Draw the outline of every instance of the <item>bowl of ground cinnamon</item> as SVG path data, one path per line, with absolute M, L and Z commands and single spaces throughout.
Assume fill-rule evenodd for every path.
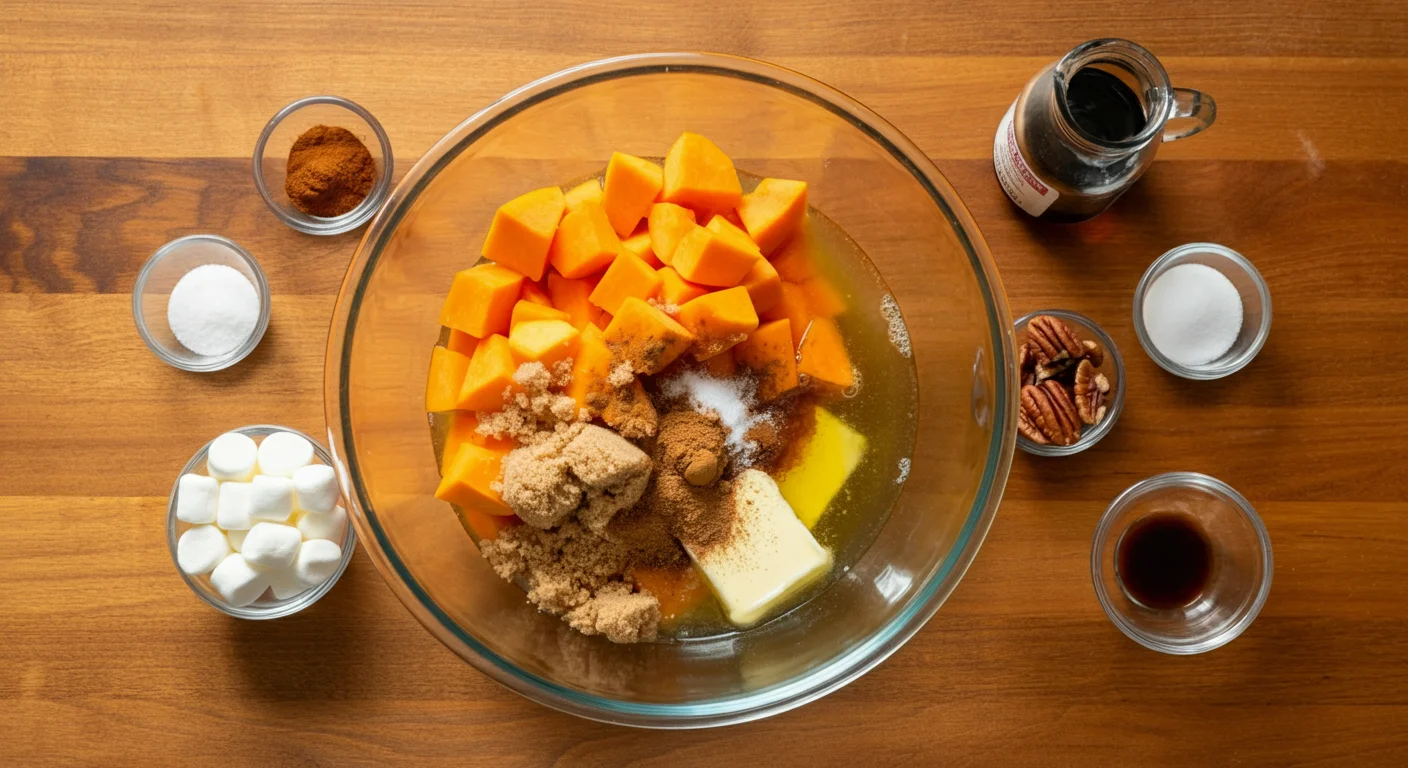
M 262 131 L 254 150 L 253 173 L 257 189 L 269 208 L 283 223 L 306 234 L 333 235 L 348 232 L 367 222 L 386 199 L 391 185 L 393 157 L 388 136 L 372 114 L 353 101 L 334 96 L 312 96 L 293 102 L 274 115 Z

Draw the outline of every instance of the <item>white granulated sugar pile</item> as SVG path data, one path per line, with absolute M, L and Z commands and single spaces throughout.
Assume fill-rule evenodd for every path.
M 757 445 L 745 437 L 751 429 L 770 420 L 770 415 L 756 412 L 755 383 L 746 379 L 728 380 L 718 379 L 697 371 L 688 371 L 664 383 L 661 390 L 667 398 L 688 397 L 694 408 L 703 413 L 715 413 L 727 432 L 726 445 L 734 460 L 746 467 Z
M 1173 267 L 1158 276 L 1145 294 L 1143 309 L 1143 320 L 1150 339 L 1159 352 L 1174 362 L 1184 366 L 1198 366 L 1210 363 L 1222 356 L 1233 346 L 1241 330 L 1243 315 L 1242 301 L 1237 289 L 1223 273 L 1208 265 L 1189 263 Z
M 231 352 L 252 335 L 259 318 L 259 296 L 251 282 L 236 269 L 225 265 L 207 264 L 195 268 L 181 277 L 171 292 L 167 313 L 169 327 L 179 342 L 192 352 L 205 356 L 217 356 Z

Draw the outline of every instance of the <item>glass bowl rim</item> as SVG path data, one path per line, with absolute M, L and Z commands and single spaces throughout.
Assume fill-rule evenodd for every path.
M 185 474 L 197 472 L 205 462 L 210 445 L 221 436 L 217 435 L 198 449 L 178 474 L 169 496 L 166 525 L 168 545 L 173 564 L 186 585 L 205 603 L 232 617 L 250 620 L 267 620 L 281 618 L 299 613 L 318 601 L 338 582 L 350 563 L 356 548 L 357 538 L 354 527 L 349 523 L 343 536 L 341 561 L 332 576 L 323 584 L 300 593 L 281 605 L 262 607 L 253 604 L 241 607 L 232 606 L 209 595 L 196 584 L 197 577 L 188 574 L 180 567 L 177 552 L 177 531 L 176 504 L 180 479 Z M 281 431 L 298 435 L 309 441 L 319 459 L 329 466 L 336 468 L 331 453 L 316 440 L 298 430 L 274 424 L 252 424 L 228 430 L 221 435 L 235 432 L 252 437 L 269 435 Z
M 148 349 L 162 361 L 180 370 L 201 373 L 218 371 L 231 367 L 252 353 L 261 341 L 269 324 L 271 312 L 271 292 L 264 272 L 256 259 L 241 246 L 228 238 L 213 234 L 193 234 L 174 239 L 162 245 L 144 263 L 134 282 L 132 297 L 132 310 L 137 331 Z M 255 276 L 253 284 L 260 301 L 260 312 L 254 330 L 246 341 L 227 354 L 215 356 L 201 356 L 201 361 L 187 361 L 173 355 L 151 335 L 142 310 L 144 290 L 156 266 L 181 247 L 197 242 L 211 243 L 229 249 L 252 270 Z
M 1107 408 L 1106 418 L 1093 429 L 1085 431 L 1077 442 L 1069 446 L 1043 445 L 1035 443 L 1018 433 L 1017 446 L 1029 454 L 1046 457 L 1062 457 L 1080 453 L 1095 445 L 1111 431 L 1122 413 L 1127 389 L 1127 376 L 1122 356 L 1115 342 L 1103 328 L 1089 317 L 1070 310 L 1047 309 L 1026 313 L 1013 324 L 1014 332 L 1027 326 L 1033 318 L 1043 315 L 1051 315 L 1067 321 L 1077 322 L 1090 331 L 1104 347 L 1118 377 L 1119 385 Z
M 1272 322 L 1272 301 L 1266 281 L 1249 259 L 1233 249 L 1212 242 L 1192 242 L 1170 249 L 1155 260 L 1145 271 L 1136 287 L 1132 303 L 1134 330 L 1142 348 L 1155 363 L 1168 372 L 1185 379 L 1206 381 L 1220 379 L 1240 371 L 1258 355 L 1268 338 Z M 1143 317 L 1144 300 L 1155 279 L 1183 257 L 1195 253 L 1211 253 L 1225 258 L 1237 265 L 1251 280 L 1262 303 L 1260 327 L 1250 346 L 1239 355 L 1222 365 L 1185 366 L 1165 357 L 1151 341 Z
M 1092 538 L 1090 562 L 1091 575 L 1098 602 L 1109 619 L 1123 634 L 1146 648 L 1171 655 L 1195 655 L 1219 648 L 1240 636 L 1259 615 L 1269 595 L 1274 574 L 1274 559 L 1269 533 L 1255 508 L 1245 497 L 1224 481 L 1202 473 L 1177 471 L 1150 476 L 1132 485 L 1119 494 L 1102 514 Z M 1196 642 L 1186 643 L 1170 643 L 1144 633 L 1123 617 L 1115 607 L 1101 576 L 1103 561 L 1100 544 L 1107 537 L 1114 518 L 1131 503 L 1152 492 L 1161 491 L 1170 488 L 1195 488 L 1224 498 L 1247 519 L 1255 532 L 1261 552 L 1264 577 L 1251 603 L 1238 619 L 1223 629 Z
M 1015 359 L 1010 313 L 993 258 L 967 208 L 926 155 L 883 118 L 841 92 L 797 72 L 757 60 L 724 54 L 676 52 L 635 54 L 594 61 L 570 67 L 517 88 L 464 120 L 433 146 L 403 178 L 364 235 L 342 284 L 330 329 L 325 375 L 325 400 L 330 447 L 350 490 L 349 509 L 372 561 L 396 596 L 428 631 L 477 670 L 519 694 L 552 708 L 592 720 L 639 727 L 696 728 L 747 722 L 795 708 L 842 687 L 879 664 L 917 632 L 947 598 L 970 565 L 990 527 L 1005 486 L 1015 446 L 1016 391 L 1009 385 Z M 522 670 L 463 631 L 431 599 L 395 553 L 368 500 L 357 467 L 348 399 L 348 378 L 356 321 L 367 285 L 389 236 L 426 184 L 481 136 L 524 110 L 560 94 L 601 81 L 678 72 L 730 77 L 781 90 L 837 115 L 888 152 L 926 192 L 946 218 L 964 248 L 985 300 L 991 342 L 1005 359 L 992 367 L 995 387 L 1010 394 L 998 409 L 978 493 L 953 546 L 907 605 L 871 636 L 792 679 L 754 691 L 687 703 L 630 702 L 584 692 Z
M 366 108 L 346 98 L 330 95 L 315 95 L 299 99 L 283 107 L 266 124 L 257 140 L 253 153 L 252 166 L 255 186 L 266 205 L 285 225 L 305 234 L 325 236 L 341 234 L 353 230 L 371 219 L 389 195 L 394 168 L 394 159 L 389 137 L 380 123 Z M 370 193 L 352 210 L 340 216 L 327 218 L 311 216 L 300 212 L 291 213 L 278 204 L 264 177 L 261 160 L 264 156 L 267 143 L 274 131 L 285 119 L 304 108 L 319 104 L 335 105 L 350 111 L 369 125 L 377 139 L 382 156 L 382 167 Z

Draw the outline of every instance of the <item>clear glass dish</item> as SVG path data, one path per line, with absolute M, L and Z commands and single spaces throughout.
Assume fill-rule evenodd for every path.
M 748 59 L 706 54 L 647 54 L 600 61 L 565 70 L 512 92 L 451 131 L 406 175 L 370 227 L 351 265 L 335 308 L 325 367 L 329 445 L 351 496 L 349 506 L 363 546 L 396 595 L 429 631 L 482 673 L 540 703 L 584 717 L 640 727 L 703 727 L 751 720 L 784 711 L 833 691 L 877 665 L 923 626 L 955 588 L 991 526 L 1015 446 L 1015 361 L 1011 318 L 993 261 L 968 211 L 931 162 L 890 124 L 844 94 L 794 72 Z M 568 182 L 601 171 L 613 150 L 657 157 L 684 129 L 707 135 L 733 156 L 740 171 L 808 180 L 810 201 L 859 244 L 884 277 L 907 322 L 890 326 L 898 347 L 913 350 L 920 398 L 914 418 L 919 436 L 912 457 L 895 470 L 904 487 L 879 537 L 836 583 L 804 605 L 749 631 L 713 638 L 622 646 L 576 633 L 554 617 L 535 612 L 520 589 L 494 576 L 448 506 L 432 497 L 439 478 L 423 405 L 428 359 L 440 333 L 439 310 L 454 273 L 476 261 L 487 226 L 499 204 L 528 189 Z
M 1133 301 L 1133 320 L 1136 334 L 1144 350 L 1158 365 L 1174 375 L 1193 380 L 1213 380 L 1233 374 L 1249 364 L 1259 352 L 1268 338 L 1272 319 L 1272 308 L 1269 288 L 1257 269 L 1244 256 L 1224 246 L 1212 243 L 1198 242 L 1174 248 L 1156 259 L 1146 271 L 1137 285 Z M 1241 296 L 1243 319 L 1238 336 L 1229 350 L 1217 359 L 1201 366 L 1185 366 L 1164 356 L 1151 341 L 1144 319 L 1144 300 L 1150 288 L 1158 277 L 1171 268 L 1186 263 L 1202 264 L 1216 269 L 1229 279 Z
M 177 544 L 181 535 L 192 526 L 176 518 L 176 513 L 180 476 L 191 473 L 206 474 L 206 458 L 211 442 L 206 442 L 182 469 L 173 485 L 168 504 L 167 535 L 170 553 L 177 572 L 186 584 L 202 601 L 228 615 L 241 619 L 262 620 L 281 618 L 295 614 L 314 604 L 336 584 L 352 559 L 357 539 L 353 526 L 349 524 L 340 543 L 342 559 L 335 573 L 324 583 L 286 599 L 276 599 L 269 590 L 252 604 L 240 607 L 229 604 L 209 583 L 208 579 L 187 574 L 180 568 L 177 558 Z M 276 425 L 251 425 L 231 430 L 248 436 L 257 441 L 275 432 L 289 432 L 302 436 L 312 443 L 317 461 L 335 467 L 331 454 L 316 440 L 296 430 Z
M 1256 619 L 1270 592 L 1273 570 L 1273 556 L 1268 532 L 1252 505 L 1228 484 L 1197 472 L 1172 472 L 1148 478 L 1127 489 L 1111 503 L 1098 524 L 1092 543 L 1091 572 L 1097 598 L 1109 618 L 1127 637 L 1152 650 L 1175 655 L 1187 655 L 1207 652 L 1234 640 Z M 1152 609 L 1131 596 L 1122 584 L 1116 559 L 1122 536 L 1138 521 L 1155 512 L 1190 516 L 1211 542 L 1211 571 L 1204 591 L 1189 605 L 1172 609 Z
M 1105 418 L 1093 427 L 1084 430 L 1079 440 L 1069 446 L 1037 444 L 1018 433 L 1017 438 L 1018 447 L 1030 454 L 1041 456 L 1068 456 L 1082 452 L 1094 445 L 1112 430 L 1122 411 L 1125 398 L 1126 380 L 1124 363 L 1117 346 L 1109 335 L 1091 319 L 1078 313 L 1062 310 L 1040 310 L 1023 316 L 1016 321 L 1014 328 L 1018 348 L 1027 342 L 1027 327 L 1031 320 L 1041 315 L 1050 315 L 1065 321 L 1080 338 L 1097 341 L 1104 351 L 1106 359 L 1098 369 L 1108 377 L 1111 385 L 1112 395 L 1107 402 L 1107 412 Z
M 144 343 L 159 359 L 179 369 L 195 372 L 213 372 L 232 366 L 252 352 L 262 339 L 270 319 L 270 291 L 265 275 L 254 257 L 231 240 L 217 235 L 197 234 L 176 239 L 160 247 L 140 270 L 133 287 L 132 307 L 135 325 Z M 167 318 L 168 304 L 172 289 L 187 272 L 205 264 L 218 264 L 234 268 L 246 277 L 254 287 L 259 299 L 259 317 L 253 332 L 245 342 L 225 354 L 210 356 L 198 354 L 181 344 L 170 329 Z
M 253 155 L 253 172 L 256 188 L 271 211 L 284 223 L 298 231 L 315 235 L 335 235 L 350 231 L 367 222 L 387 198 L 395 165 L 389 138 L 380 124 L 370 112 L 352 101 L 337 96 L 314 96 L 301 99 L 286 106 L 272 117 L 259 136 Z M 326 218 L 308 215 L 294 206 L 285 192 L 286 168 L 290 148 L 303 132 L 319 124 L 346 128 L 366 145 L 376 164 L 377 174 L 370 193 L 357 207 L 341 216 Z

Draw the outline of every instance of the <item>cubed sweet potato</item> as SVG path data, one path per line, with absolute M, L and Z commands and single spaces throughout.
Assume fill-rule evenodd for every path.
M 520 323 L 539 320 L 557 320 L 570 321 L 570 317 L 567 313 L 552 307 L 532 302 L 526 299 L 521 299 L 513 308 L 510 324 L 510 331 Z
M 573 326 L 580 329 L 589 324 L 600 314 L 601 310 L 590 302 L 589 298 L 597 283 L 598 278 L 569 279 L 553 271 L 547 278 L 547 292 L 551 299 L 551 303 L 555 308 L 567 313 Z
M 551 319 L 522 322 L 513 328 L 508 339 L 510 348 L 517 363 L 538 362 L 551 369 L 553 365 L 574 356 L 578 348 L 580 332 L 565 320 Z
M 734 356 L 738 363 L 754 371 L 759 380 L 758 397 L 765 401 L 771 400 L 796 388 L 799 382 L 790 322 L 785 318 L 762 324 L 744 341 L 733 348 Z
M 671 267 L 664 267 L 656 271 L 662 281 L 659 297 L 664 303 L 680 306 L 698 297 L 709 293 L 711 289 L 685 280 Z
M 648 217 L 648 229 L 653 251 L 663 264 L 668 265 L 672 263 L 673 254 L 679 242 L 697 224 L 695 212 L 691 209 L 670 203 L 654 203 L 651 208 Z
M 730 158 L 710 140 L 697 134 L 684 132 L 668 150 L 665 161 L 661 197 L 663 201 L 691 208 L 701 212 L 718 213 L 735 209 L 741 197 L 741 186 L 734 166 Z
M 470 362 L 470 358 L 444 347 L 436 346 L 432 350 L 426 393 L 426 412 L 450 411 L 456 409 L 456 401 Z
M 497 264 L 484 263 L 459 272 L 455 276 L 441 313 L 440 324 L 481 339 L 494 334 L 508 332 L 513 305 L 518 301 L 524 278 L 522 274 Z
M 755 312 L 747 288 L 739 286 L 704 295 L 681 306 L 677 315 L 678 321 L 695 336 L 693 354 L 696 360 L 706 360 L 738 344 L 758 327 L 759 319 Z
M 822 387 L 844 390 L 854 386 L 854 374 L 845 343 L 835 321 L 829 318 L 819 317 L 812 321 L 799 347 L 797 369 L 799 374 L 810 377 L 811 381 Z
M 624 301 L 603 335 L 616 361 L 630 362 L 636 374 L 649 375 L 658 372 L 686 351 L 694 341 L 694 337 L 687 329 L 655 307 L 638 298 L 631 297 Z
M 656 270 L 664 265 L 654 253 L 649 231 L 641 231 L 622 241 L 623 251 L 629 251 L 633 253 L 650 266 Z
M 761 256 L 756 247 L 746 235 L 721 217 L 715 216 L 706 227 L 695 227 L 680 240 L 673 255 L 672 266 L 684 279 L 704 285 L 718 287 L 731 287 L 739 284 Z
M 481 251 L 483 256 L 532 280 L 541 279 L 546 267 L 549 248 L 564 212 L 566 205 L 563 193 L 559 187 L 548 187 L 526 193 L 502 205 L 495 214 Z
M 445 346 L 452 351 L 457 352 L 468 359 L 472 356 L 478 344 L 478 339 L 463 332 L 455 329 L 450 329 L 449 336 Z
M 777 271 L 767 259 L 758 259 L 744 278 L 742 284 L 748 291 L 756 311 L 762 313 L 774 308 L 782 297 L 782 281 Z
M 652 162 L 627 154 L 614 151 L 608 163 L 604 179 L 602 206 L 618 237 L 626 238 L 635 230 L 636 226 L 648 213 L 662 186 L 663 176 L 661 167 Z
M 599 273 L 607 267 L 620 251 L 621 243 L 600 204 L 588 200 L 582 202 L 577 209 L 570 211 L 563 217 L 549 250 L 549 260 L 558 273 L 569 278 L 581 278 Z
M 594 417 L 599 416 L 606 405 L 605 394 L 609 387 L 607 382 L 612 366 L 612 355 L 600 329 L 589 323 L 581 332 L 577 355 L 574 359 L 570 382 L 563 392 L 577 402 L 578 410 L 585 409 Z
M 793 234 L 801 225 L 807 211 L 807 184 L 802 181 L 766 178 L 759 182 L 755 190 L 742 196 L 737 211 L 747 232 L 764 254 L 770 254 Z
M 461 444 L 452 460 L 446 465 L 440 482 L 435 493 L 436 498 L 467 509 L 472 509 L 498 516 L 508 516 L 514 513 L 493 487 L 500 475 L 502 460 L 509 451 L 490 449 L 470 442 Z
M 600 204 L 603 197 L 603 190 L 599 179 L 593 178 L 586 180 L 566 191 L 564 197 L 566 206 L 569 211 L 578 209 L 583 201 L 590 201 Z
M 633 253 L 628 251 L 618 256 L 608 268 L 589 297 L 591 303 L 614 315 L 626 298 L 633 297 L 647 301 L 657 297 L 663 282 L 656 271 Z
M 505 391 L 519 389 L 512 377 L 517 368 L 508 340 L 505 336 L 494 334 L 482 340 L 469 364 L 456 404 L 457 409 L 476 411 L 497 411 L 503 409 Z
M 794 341 L 794 348 L 799 344 L 812 318 L 808 305 L 806 294 L 801 286 L 784 281 L 781 288 L 781 297 L 771 309 L 759 315 L 764 322 L 788 318 Z

